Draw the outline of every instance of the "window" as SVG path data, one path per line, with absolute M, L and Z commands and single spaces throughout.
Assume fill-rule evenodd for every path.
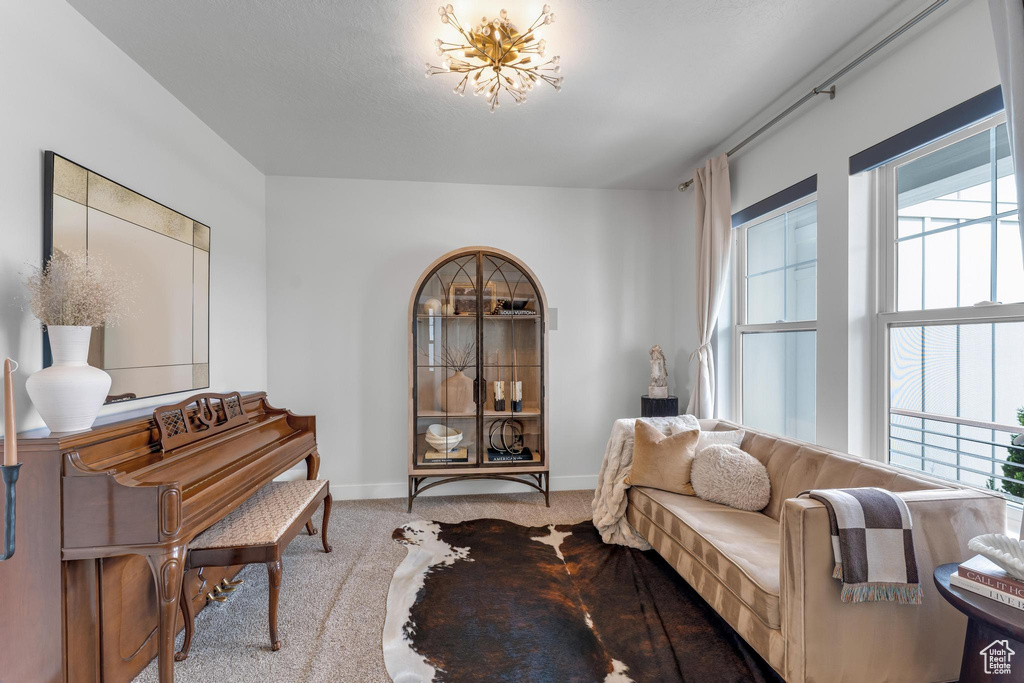
M 1012 500 L 1024 501 L 1024 449 L 1013 448 L 1012 441 L 1024 428 L 1024 303 L 1024 271 L 1015 186 L 1004 115 L 1000 114 L 888 163 L 879 169 L 885 217 L 882 243 L 883 289 L 880 350 L 887 362 L 885 451 L 891 463 L 966 484 L 998 490 Z
M 738 404 L 733 411 L 743 423 L 763 430 L 807 441 L 814 441 L 816 388 L 817 210 L 815 198 L 812 194 L 752 220 L 736 228 L 736 272 L 735 301 L 737 342 L 735 352 Z

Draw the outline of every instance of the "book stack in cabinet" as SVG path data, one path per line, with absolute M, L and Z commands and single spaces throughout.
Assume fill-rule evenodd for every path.
M 549 496 L 549 455 L 547 451 L 547 303 L 542 289 L 531 269 L 507 252 L 487 247 L 471 247 L 446 254 L 428 267 L 417 282 L 410 301 L 409 510 L 416 495 L 436 485 L 462 479 L 493 479 L 518 481 Z

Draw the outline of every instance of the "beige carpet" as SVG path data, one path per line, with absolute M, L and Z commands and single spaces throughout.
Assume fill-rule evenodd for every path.
M 284 577 L 280 599 L 279 626 L 284 645 L 279 652 L 270 651 L 267 624 L 267 575 L 264 566 L 249 566 L 239 575 L 246 583 L 225 602 L 211 604 L 196 618 L 196 632 L 189 659 L 175 665 L 176 682 L 278 681 L 341 681 L 364 682 L 389 681 L 384 665 L 381 646 L 387 591 L 395 568 L 407 554 L 405 548 L 391 539 L 392 530 L 417 517 L 450 523 L 477 518 L 499 518 L 525 525 L 564 524 L 590 519 L 593 491 L 552 491 L 550 510 L 538 493 L 418 498 L 411 515 L 406 513 L 406 499 L 335 501 L 328 532 L 334 551 L 325 555 L 318 538 L 300 534 L 291 544 L 284 557 Z M 135 681 L 157 681 L 155 661 Z

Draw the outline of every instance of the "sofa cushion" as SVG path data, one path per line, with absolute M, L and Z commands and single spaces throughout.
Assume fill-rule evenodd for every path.
M 635 487 L 629 491 L 630 504 L 635 506 L 664 532 L 674 539 L 716 577 L 769 628 L 778 629 L 781 625 L 779 602 L 780 588 L 780 530 L 778 521 L 758 512 L 744 511 L 697 498 L 644 487 Z
M 770 497 L 770 482 L 767 471 L 760 461 L 733 445 L 722 444 L 709 446 L 698 452 L 691 468 L 691 483 L 697 496 L 703 499 L 747 511 L 761 511 L 767 504 Z
M 634 448 L 632 466 L 624 484 L 630 486 L 647 486 L 687 495 L 695 495 L 689 479 L 691 467 L 696 451 L 700 430 L 696 428 L 666 436 L 657 428 L 638 418 L 634 427 Z
M 730 445 L 739 447 L 743 440 L 745 432 L 741 429 L 704 429 L 702 426 L 696 449 L 697 453 L 706 448 L 713 445 Z M 674 424 L 670 425 L 670 434 L 675 434 L 685 430 L 684 426 L 680 424 Z

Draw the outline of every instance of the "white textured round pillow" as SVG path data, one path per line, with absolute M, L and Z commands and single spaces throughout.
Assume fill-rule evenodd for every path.
M 700 450 L 696 455 L 691 468 L 691 483 L 696 494 L 703 499 L 746 511 L 759 511 L 768 505 L 770 494 L 770 482 L 766 468 L 757 459 L 733 445 L 713 445 Z

